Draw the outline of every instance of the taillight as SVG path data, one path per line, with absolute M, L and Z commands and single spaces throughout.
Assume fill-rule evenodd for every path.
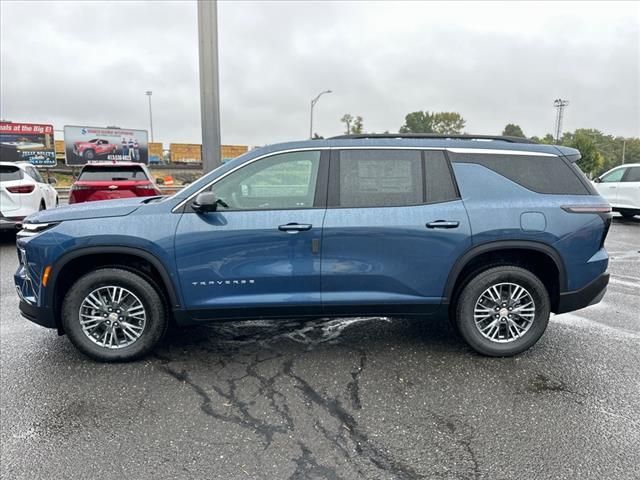
M 73 184 L 70 189 L 71 190 L 77 191 L 78 190 L 89 190 L 94 189 L 94 187 L 83 185 L 81 185 Z
M 158 191 L 155 186 L 151 183 L 147 183 L 149 184 L 140 184 L 135 186 L 135 189 L 139 191 L 144 194 L 156 194 Z
M 570 213 L 587 214 L 596 214 L 600 216 L 604 223 L 603 233 L 602 234 L 600 244 L 600 248 L 603 248 L 612 220 L 612 209 L 610 205 L 571 205 L 567 206 L 562 206 L 563 210 Z
M 33 192 L 33 191 L 35 187 L 34 185 L 19 185 L 21 186 L 16 186 L 6 187 L 7 189 L 10 193 L 19 194 L 27 194 Z

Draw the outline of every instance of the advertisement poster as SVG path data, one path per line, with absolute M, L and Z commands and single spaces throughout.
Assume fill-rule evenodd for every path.
M 80 165 L 96 161 L 123 161 L 148 164 L 148 143 L 146 130 L 139 130 L 116 128 L 109 128 L 78 126 L 64 126 L 64 132 L 66 164 L 71 166 Z
M 11 162 L 22 161 L 27 161 L 38 167 L 52 167 L 56 165 L 55 147 L 54 140 L 54 130 L 52 125 L 42 124 L 19 123 L 7 122 L 0 122 L 0 161 L 7 161 Z

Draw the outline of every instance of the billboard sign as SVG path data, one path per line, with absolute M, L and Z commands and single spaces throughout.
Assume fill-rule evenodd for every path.
M 54 130 L 52 125 L 44 124 L 17 123 L 9 122 L 0 122 L 0 161 L 27 161 L 36 166 L 43 167 L 52 167 L 56 165 L 55 147 L 54 140 Z
M 77 126 L 64 126 L 64 132 L 66 164 L 72 166 L 85 164 L 94 161 L 123 161 L 148 164 L 148 149 L 147 130 Z

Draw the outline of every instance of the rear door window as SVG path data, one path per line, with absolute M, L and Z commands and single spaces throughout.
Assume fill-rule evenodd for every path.
M 15 166 L 11 166 L 1 165 L 0 168 L 0 182 L 20 180 L 24 178 L 23 172 L 19 168 Z
M 339 206 L 348 208 L 359 207 L 386 207 L 408 205 L 414 205 L 424 203 L 424 186 L 421 154 L 420 150 L 344 150 L 339 152 L 339 175 L 337 196 L 336 200 Z
M 37 169 L 34 167 L 29 166 L 31 167 L 27 167 L 27 173 L 35 180 L 40 183 L 44 183 L 44 180 Z
M 371 207 L 391 207 L 415 205 L 448 201 L 458 198 L 458 194 L 447 159 L 442 151 L 431 151 L 392 149 L 354 149 L 339 151 L 334 158 L 331 169 L 330 205 L 348 208 Z
M 627 170 L 626 175 L 623 177 L 622 182 L 640 182 L 640 167 L 629 167 Z
M 115 165 L 113 166 L 100 167 L 94 166 L 85 166 L 81 172 L 78 179 L 80 181 L 141 181 L 148 180 L 148 177 L 142 168 L 137 166 L 121 166 Z

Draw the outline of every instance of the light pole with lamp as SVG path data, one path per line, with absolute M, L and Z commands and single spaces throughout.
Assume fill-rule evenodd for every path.
M 332 91 L 330 90 L 325 90 L 317 95 L 314 99 L 311 100 L 310 113 L 310 126 L 309 139 L 313 138 L 313 113 L 314 107 L 322 95 L 332 93 Z
M 149 104 L 149 116 L 150 124 L 151 142 L 154 142 L 153 126 L 152 113 L 152 108 L 151 101 L 152 91 L 146 91 L 144 94 L 148 96 Z

